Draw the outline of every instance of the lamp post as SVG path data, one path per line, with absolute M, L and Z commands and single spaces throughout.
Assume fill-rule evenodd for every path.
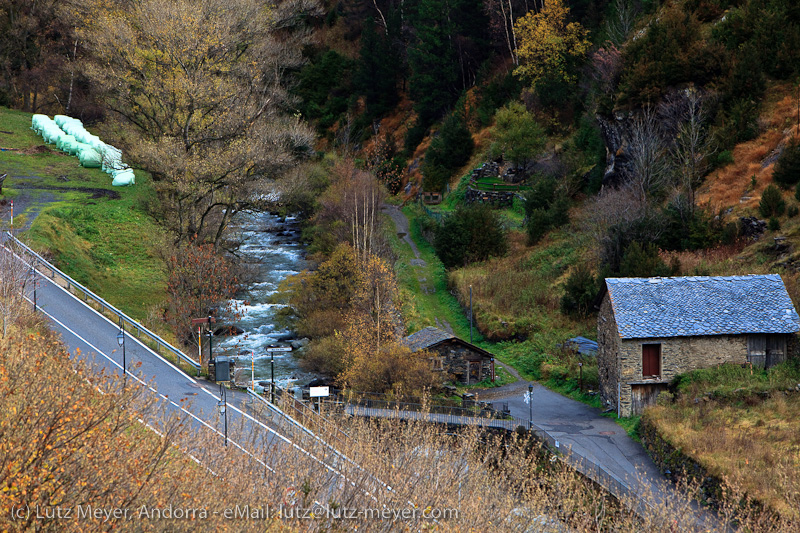
M 209 361 L 213 361 L 213 349 L 212 345 L 213 339 L 213 332 L 209 326 L 207 333 L 209 341 Z
M 227 420 L 226 397 L 226 390 L 223 384 L 220 384 L 220 399 L 218 403 L 219 410 L 224 419 L 224 444 L 227 448 L 228 438 Z
M 529 429 L 532 429 L 532 402 L 533 384 L 531 383 L 528 388 L 529 392 L 528 400 L 529 406 Z
M 35 314 L 37 308 L 36 279 L 36 258 L 31 265 L 31 277 L 33 285 L 33 310 Z
M 124 323 L 120 319 L 120 330 L 117 335 L 117 339 L 118 345 L 122 348 L 123 360 L 122 369 L 123 367 L 123 376 L 125 380 L 127 376 L 125 340 Z
M 582 377 L 582 369 L 583 363 L 579 363 L 579 384 L 580 392 L 583 392 Z
M 270 360 L 271 372 L 271 380 L 270 385 L 271 399 L 271 403 L 274 404 L 275 402 L 275 396 L 274 373 L 274 351 L 270 351 L 271 361 Z

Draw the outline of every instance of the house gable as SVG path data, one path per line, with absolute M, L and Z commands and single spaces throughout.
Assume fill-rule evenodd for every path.
M 602 397 L 606 404 L 616 408 L 623 417 L 638 413 L 646 405 L 652 402 L 674 376 L 691 370 L 727 363 L 769 366 L 785 359 L 793 343 L 792 334 L 800 330 L 800 321 L 779 275 L 757 276 L 671 278 L 619 278 L 606 280 L 607 291 L 603 296 L 598 317 L 598 366 Z

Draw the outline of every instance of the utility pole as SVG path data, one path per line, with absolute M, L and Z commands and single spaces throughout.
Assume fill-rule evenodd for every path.
M 472 293 L 472 285 L 469 286 L 469 305 L 470 311 L 469 310 L 470 331 L 470 343 L 474 342 L 473 341 L 473 314 Z
M 529 429 L 532 429 L 532 408 L 533 404 L 532 400 L 533 388 L 533 383 L 529 384 L 529 394 L 528 398 L 529 408 Z

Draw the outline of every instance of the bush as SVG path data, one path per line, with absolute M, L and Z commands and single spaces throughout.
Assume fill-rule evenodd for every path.
M 453 113 L 446 118 L 425 154 L 425 159 L 422 166 L 423 180 L 423 188 L 427 191 L 437 192 L 442 191 L 454 171 L 468 162 L 474 148 L 474 142 L 466 124 L 463 109 Z
M 773 180 L 783 188 L 788 188 L 796 184 L 800 181 L 800 143 L 794 138 L 784 149 L 775 165 L 773 176 Z
M 792 218 L 796 216 L 800 213 L 800 208 L 795 204 L 791 204 L 793 205 L 788 206 L 786 211 L 788 218 Z
M 669 268 L 660 256 L 658 247 L 653 242 L 641 243 L 635 240 L 626 248 L 621 260 L 619 276 L 624 277 L 642 277 L 667 276 L 671 273 Z
M 562 298 L 560 304 L 562 313 L 572 315 L 577 315 L 582 317 L 586 317 L 593 312 L 593 305 L 599 291 L 597 282 L 587 265 L 581 264 L 569 276 L 564 286 L 565 293 Z
M 569 220 L 568 210 L 569 206 L 569 200 L 563 192 L 557 190 L 557 184 L 555 178 L 539 178 L 525 195 L 525 210 L 527 225 L 528 245 L 534 245 L 551 229 L 566 224 Z
M 505 254 L 508 246 L 506 234 L 499 216 L 496 212 L 484 205 L 461 207 L 446 219 L 443 225 L 436 230 L 434 241 L 434 247 L 437 254 L 446 268 L 461 266 L 477 261 L 481 261 L 493 256 L 501 256 Z
M 775 217 L 780 216 L 785 212 L 786 205 L 781 192 L 775 185 L 770 185 L 764 190 L 759 206 L 759 213 L 764 217 Z
M 771 231 L 776 231 L 780 230 L 780 223 L 777 217 L 770 217 L 768 225 L 768 229 Z

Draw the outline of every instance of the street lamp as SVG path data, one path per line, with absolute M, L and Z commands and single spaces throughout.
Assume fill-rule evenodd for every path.
M 33 285 L 33 310 L 35 314 L 37 307 L 37 296 L 36 291 L 37 287 L 36 278 L 36 262 L 35 264 L 36 259 L 34 259 L 34 263 L 31 264 L 31 277 Z
M 226 401 L 226 389 L 223 384 L 220 384 L 220 400 L 218 401 L 218 405 L 220 414 L 224 419 L 224 444 L 227 448 L 228 438 L 227 418 Z
M 274 364 L 274 351 L 270 351 L 271 359 L 270 364 L 271 362 L 271 380 L 270 384 L 271 402 L 273 404 L 275 403 L 275 399 Z
M 533 384 L 531 383 L 528 388 L 529 392 L 528 400 L 529 406 L 529 429 L 532 429 L 532 409 L 533 401 L 532 403 Z
M 120 321 L 120 330 L 116 336 L 118 344 L 122 349 L 123 358 L 123 362 L 122 366 L 124 379 L 126 379 L 126 356 L 125 341 L 124 322 Z
M 208 328 L 207 333 L 209 341 L 209 361 L 213 361 L 213 349 L 212 345 L 213 341 L 213 332 L 209 324 L 209 330 Z

